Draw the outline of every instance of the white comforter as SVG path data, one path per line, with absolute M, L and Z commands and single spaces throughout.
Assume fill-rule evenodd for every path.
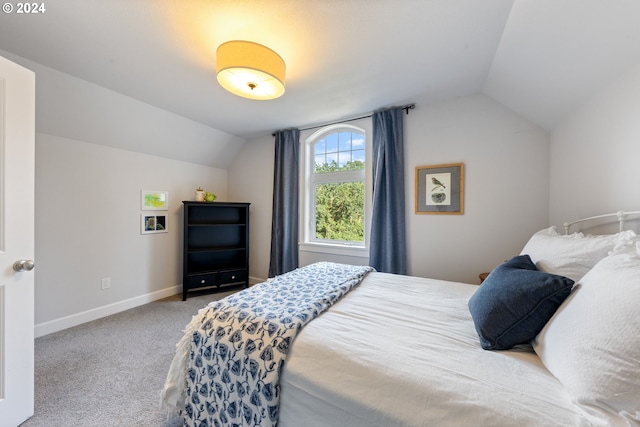
M 549 373 L 530 349 L 491 352 L 481 349 L 467 306 L 467 301 L 478 286 L 380 273 L 370 273 L 360 285 L 329 310 L 308 324 L 297 336 L 281 379 L 280 427 L 346 426 L 350 427 L 429 426 L 447 427 L 478 426 L 587 426 L 580 409 L 571 403 L 560 383 Z

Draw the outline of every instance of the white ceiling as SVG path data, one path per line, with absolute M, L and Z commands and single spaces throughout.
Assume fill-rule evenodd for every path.
M 245 139 L 269 134 L 276 129 L 308 126 L 356 116 L 382 107 L 415 102 L 426 103 L 483 92 L 548 130 L 596 91 L 640 61 L 640 0 L 198 0 L 43 0 L 47 11 L 37 15 L 0 14 L 0 50 L 4 50 Z M 286 93 L 274 101 L 254 101 L 236 97 L 218 86 L 215 76 L 215 51 L 218 45 L 233 38 L 263 43 L 278 52 L 287 63 Z

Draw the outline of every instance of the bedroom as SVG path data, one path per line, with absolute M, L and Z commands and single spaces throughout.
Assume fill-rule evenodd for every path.
M 430 217 L 413 215 L 413 196 L 406 197 L 410 275 L 476 282 L 477 276 L 518 251 L 534 230 L 569 219 L 617 210 L 638 208 L 637 192 L 640 125 L 636 119 L 640 106 L 637 95 L 640 84 L 640 37 L 632 17 L 638 13 L 636 2 L 567 2 L 557 11 L 557 2 L 496 2 L 504 10 L 491 53 L 481 71 L 481 83 L 448 99 L 434 99 L 434 94 L 411 93 L 407 99 L 393 99 L 366 109 L 342 108 L 326 118 L 326 122 L 394 103 L 416 102 L 417 108 L 406 117 L 407 195 L 413 195 L 414 166 L 464 161 L 467 168 L 465 216 Z M 36 335 L 42 335 L 178 292 L 180 281 L 180 200 L 191 198 L 195 187 L 206 186 L 221 199 L 252 202 L 251 273 L 255 282 L 267 276 L 271 200 L 269 192 L 254 182 L 271 182 L 271 168 L 264 161 L 273 157 L 272 127 L 261 136 L 242 139 L 39 63 L 11 48 L 14 39 L 6 20 L 17 17 L 1 15 L 0 54 L 37 72 L 38 81 L 36 135 Z M 561 101 L 564 88 L 577 81 L 586 86 L 569 113 L 548 130 L 516 109 L 520 106 L 507 107 L 509 99 L 500 96 L 511 91 L 513 102 L 542 93 L 549 108 Z M 139 234 L 139 193 L 141 189 L 167 189 L 171 198 L 170 233 L 145 237 Z M 539 30 L 525 37 L 535 26 L 527 25 L 529 13 L 559 17 L 544 32 L 558 37 L 557 43 L 544 40 L 528 49 L 517 44 L 539 39 Z M 499 60 L 545 68 L 507 90 L 499 86 L 501 73 L 518 76 L 521 70 Z M 111 277 L 112 289 L 100 290 L 100 280 Z M 303 126 L 317 122 L 311 119 L 282 126 Z M 415 53 L 410 53 L 405 66 L 412 66 Z M 533 104 L 544 110 L 544 103 L 537 101 Z

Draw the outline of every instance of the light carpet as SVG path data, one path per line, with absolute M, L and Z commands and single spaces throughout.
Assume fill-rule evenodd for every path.
M 20 427 L 67 427 L 72 426 L 89 427 L 178 427 L 182 425 L 178 416 L 168 414 L 160 406 L 160 394 L 169 367 L 175 353 L 175 345 L 182 335 L 183 330 L 194 314 L 211 301 L 220 299 L 232 292 L 228 291 L 223 293 L 195 294 L 183 302 L 180 295 L 161 300 L 36 339 L 35 344 L 35 414 Z

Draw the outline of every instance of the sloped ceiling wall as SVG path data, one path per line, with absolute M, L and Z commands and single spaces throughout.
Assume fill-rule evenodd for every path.
M 206 133 L 218 133 L 223 149 L 235 154 L 234 142 L 267 136 L 277 129 L 308 126 L 354 117 L 385 106 L 402 105 L 419 100 L 423 105 L 482 92 L 549 131 L 598 90 L 640 61 L 640 2 L 636 0 L 387 0 L 312 1 L 282 0 L 263 2 L 252 0 L 196 0 L 182 3 L 174 0 L 87 2 L 83 0 L 55 0 L 44 13 L 31 16 L 4 13 L 0 15 L 0 49 L 10 53 L 206 126 Z M 287 62 L 287 88 L 283 97 L 269 102 L 247 100 L 227 93 L 215 80 L 215 51 L 218 45 L 233 38 L 260 42 L 276 50 Z M 159 146 L 135 148 L 184 160 L 185 149 L 172 141 Z M 206 140 L 201 148 L 191 147 L 190 152 L 211 151 Z

